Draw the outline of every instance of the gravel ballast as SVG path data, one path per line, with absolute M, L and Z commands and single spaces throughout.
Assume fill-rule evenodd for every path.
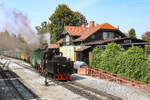
M 150 100 L 150 93 L 146 91 L 136 89 L 132 87 L 127 86 L 118 84 L 119 83 L 112 82 L 106 81 L 108 80 L 99 79 L 87 76 L 80 75 L 76 74 L 74 74 L 73 76 L 72 74 L 73 80 L 74 78 L 76 82 L 89 87 L 93 88 L 106 93 L 111 95 L 115 95 L 114 96 L 122 98 L 124 100 Z

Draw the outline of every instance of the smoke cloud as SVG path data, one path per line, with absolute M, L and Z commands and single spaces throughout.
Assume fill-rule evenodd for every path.
M 26 40 L 29 42 L 34 42 L 32 41 L 37 39 L 37 36 L 36 36 L 34 31 L 33 30 L 30 25 L 30 22 L 27 16 L 26 16 L 22 13 L 19 11 L 15 9 L 11 9 L 6 7 L 3 2 L 2 4 L 1 2 L 0 7 L 0 31 L 4 31 L 6 30 L 10 33 L 21 34 L 25 39 Z
M 15 9 L 11 9 L 6 7 L 3 2 L 0 2 L 0 32 L 5 32 L 7 30 L 9 34 L 14 34 L 18 35 L 21 34 L 21 35 L 24 39 L 26 42 L 30 44 L 30 46 L 36 43 L 37 47 L 38 45 L 39 40 L 37 35 L 35 33 L 37 32 L 34 32 L 30 25 L 30 21 L 26 15 L 25 15 L 21 12 Z M 11 43 L 11 39 L 9 40 L 6 41 L 8 42 L 4 41 L 6 42 L 5 45 L 9 45 L 8 44 L 10 45 L 12 46 L 13 44 L 11 45 Z M 16 46 L 17 45 L 16 43 L 18 42 L 15 42 Z

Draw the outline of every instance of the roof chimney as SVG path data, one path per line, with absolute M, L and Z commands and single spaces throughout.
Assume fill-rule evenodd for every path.
M 118 30 L 120 28 L 119 24 L 118 26 Z
M 89 27 L 94 27 L 95 26 L 95 22 L 94 21 L 90 21 Z
M 81 28 L 82 26 L 82 28 L 86 28 L 86 24 L 82 24 Z

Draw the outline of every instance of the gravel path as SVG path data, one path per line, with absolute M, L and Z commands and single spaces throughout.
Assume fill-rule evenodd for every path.
M 114 82 L 110 82 L 105 80 L 101 80 L 99 79 L 86 76 L 75 74 L 71 76 L 75 79 L 75 81 L 83 85 L 96 89 L 100 91 L 102 91 L 109 94 L 122 98 L 124 100 L 150 100 L 150 93 L 149 93 L 146 91 L 138 90 L 134 88 L 126 86 L 120 85 Z

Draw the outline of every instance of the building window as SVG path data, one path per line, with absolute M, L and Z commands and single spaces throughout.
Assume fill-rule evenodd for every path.
M 107 32 L 103 32 L 103 39 L 107 39 Z
M 65 48 L 65 57 L 67 57 L 67 48 Z
M 124 40 L 124 43 L 131 43 L 131 40 Z
M 68 35 L 66 35 L 66 45 L 69 45 L 70 36 Z
M 109 32 L 109 39 L 113 39 L 114 37 L 114 33 L 113 32 Z
M 103 39 L 113 39 L 114 37 L 114 33 L 112 32 L 103 32 Z
M 94 39 L 95 39 L 95 35 L 92 35 L 91 38 Z
M 69 57 L 71 57 L 71 49 L 69 49 Z

